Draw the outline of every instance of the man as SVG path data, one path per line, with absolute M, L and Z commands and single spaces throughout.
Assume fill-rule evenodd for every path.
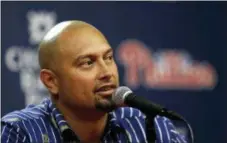
M 2 118 L 2 135 L 1 133 L 2 142 L 29 142 L 33 143 L 50 142 L 56 143 L 65 142 L 97 143 L 104 142 L 139 143 L 152 142 L 147 140 L 152 134 L 146 133 L 146 116 L 138 110 L 133 108 L 125 107 L 115 109 L 115 105 L 111 101 L 111 96 L 114 91 L 119 85 L 118 72 L 116 64 L 113 57 L 113 51 L 106 39 L 101 32 L 91 25 L 81 21 L 66 21 L 58 24 L 49 31 L 44 38 L 39 47 L 39 61 L 41 69 L 40 76 L 42 81 L 51 94 L 50 99 L 45 99 L 40 105 L 32 105 L 20 111 L 16 111 L 8 114 Z M 156 142 L 160 143 L 173 142 L 184 142 L 183 137 L 175 130 L 173 125 L 170 120 L 164 117 L 156 116 L 154 122 L 155 134 Z

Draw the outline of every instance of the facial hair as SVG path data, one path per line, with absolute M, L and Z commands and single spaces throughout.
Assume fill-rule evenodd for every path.
M 104 97 L 106 98 L 99 97 L 95 98 L 95 105 L 98 110 L 106 112 L 110 112 L 117 108 L 116 104 L 112 101 L 112 97 L 111 96 L 109 97 Z

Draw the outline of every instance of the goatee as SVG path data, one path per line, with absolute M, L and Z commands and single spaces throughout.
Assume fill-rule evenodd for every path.
M 118 107 L 116 105 L 113 101 L 111 96 L 109 97 L 101 98 L 97 98 L 96 103 L 95 105 L 98 110 L 106 112 L 110 112 L 116 109 Z

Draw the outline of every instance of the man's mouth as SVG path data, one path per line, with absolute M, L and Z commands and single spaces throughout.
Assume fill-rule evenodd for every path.
M 103 96 L 108 96 L 112 95 L 116 88 L 116 85 L 112 84 L 108 84 L 110 85 L 104 85 L 100 87 L 96 90 L 95 91 L 96 94 Z

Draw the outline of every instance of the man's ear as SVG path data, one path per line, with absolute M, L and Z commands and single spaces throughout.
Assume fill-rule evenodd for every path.
M 46 69 L 42 69 L 40 73 L 40 78 L 43 83 L 46 87 L 51 93 L 51 94 L 55 95 L 58 94 L 59 90 L 59 86 L 57 78 L 55 74 L 50 70 Z

